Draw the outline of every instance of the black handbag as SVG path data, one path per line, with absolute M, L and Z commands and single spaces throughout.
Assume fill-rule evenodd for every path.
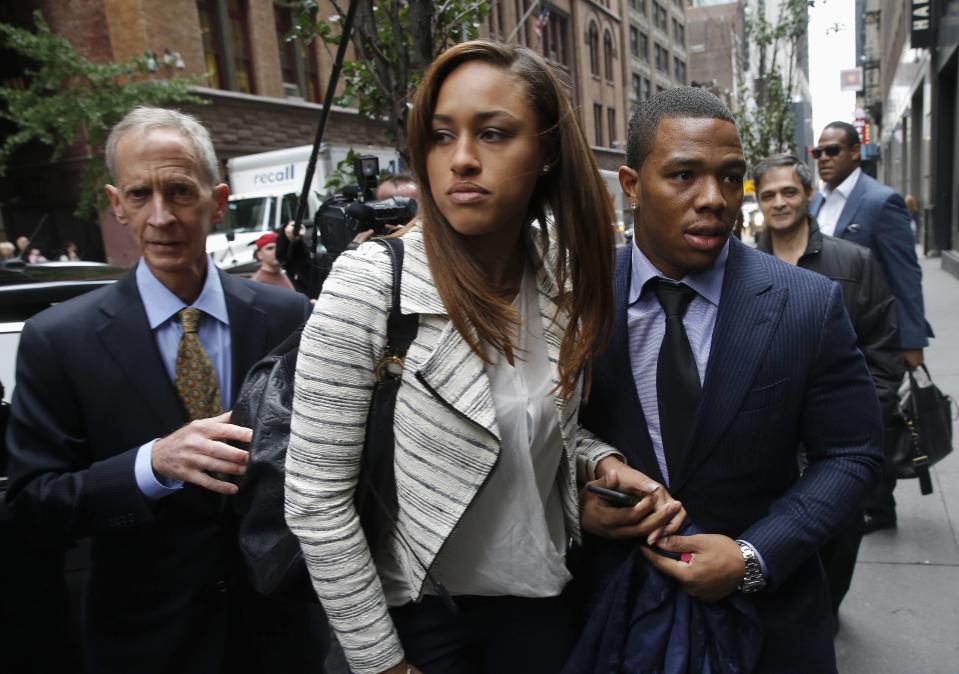
M 925 495 L 933 493 L 933 488 L 929 468 L 939 462 L 952 451 L 952 439 L 953 399 L 941 391 L 932 381 L 927 368 L 923 365 L 916 370 L 907 372 L 899 392 L 899 412 L 892 427 L 886 429 L 886 474 L 897 479 L 919 479 L 921 493 Z
M 245 380 L 233 410 L 232 423 L 253 428 L 249 463 L 233 505 L 239 519 L 238 534 L 240 551 L 252 585 L 262 595 L 276 598 L 316 601 L 298 539 L 287 527 L 284 516 L 285 457 L 289 440 L 296 361 L 302 327 L 251 369 Z M 394 453 L 393 416 L 396 397 L 403 373 L 403 359 L 418 330 L 418 314 L 400 314 L 399 300 L 404 241 L 400 238 L 378 240 L 390 254 L 393 272 L 392 307 L 388 320 L 386 349 L 376 367 L 377 378 L 368 415 L 360 478 L 354 499 L 364 532 L 374 553 L 380 549 L 395 525 L 397 503 L 393 457 Z

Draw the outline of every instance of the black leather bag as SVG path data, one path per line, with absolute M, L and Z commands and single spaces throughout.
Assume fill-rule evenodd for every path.
M 927 368 L 923 364 L 918 372 L 909 371 L 899 392 L 899 414 L 892 427 L 886 429 L 886 474 L 901 479 L 919 478 L 921 494 L 931 494 L 933 489 L 929 468 L 939 462 L 952 451 L 952 436 L 953 400 L 939 389 L 932 381 Z
M 232 423 L 253 428 L 249 464 L 234 502 L 239 519 L 239 547 L 252 585 L 260 594 L 276 598 L 317 602 L 298 540 L 286 525 L 284 514 L 285 457 L 288 446 L 297 354 L 302 326 L 251 369 L 245 380 L 233 410 Z M 377 368 L 377 379 L 369 412 L 360 478 L 354 500 L 366 536 L 374 553 L 391 531 L 396 518 L 397 504 L 393 456 L 394 452 L 393 417 L 396 396 L 402 376 L 402 360 L 418 329 L 418 314 L 402 315 L 398 309 L 403 253 L 402 238 L 378 240 L 390 253 L 393 269 L 392 307 L 388 322 L 387 348 Z

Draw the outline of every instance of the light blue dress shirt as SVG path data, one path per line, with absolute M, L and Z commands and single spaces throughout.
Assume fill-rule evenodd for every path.
M 665 333 L 665 313 L 651 287 L 643 287 L 655 277 L 668 278 L 653 265 L 637 246 L 633 244 L 628 314 L 628 332 L 632 371 L 637 393 L 643 409 L 656 458 L 667 486 L 670 479 L 663 448 L 659 415 L 656 376 L 659 352 Z M 682 279 L 668 279 L 674 281 L 681 281 L 698 293 L 689 304 L 683 320 L 702 384 L 709 356 L 713 331 L 718 311 L 729 247 L 728 241 L 711 269 L 691 273 Z
M 725 267 L 729 252 L 728 240 L 711 268 L 691 273 L 681 279 L 670 279 L 656 268 L 634 243 L 632 247 L 631 276 L 627 317 L 630 356 L 633 378 L 646 421 L 655 456 L 667 487 L 670 479 L 663 448 L 659 413 L 656 375 L 659 352 L 665 333 L 665 313 L 651 287 L 645 287 L 649 280 L 658 277 L 685 284 L 697 292 L 682 319 L 697 367 L 701 385 L 704 381 L 725 275 Z M 761 555 L 750 543 L 742 541 L 751 547 L 758 558 L 764 576 L 767 570 Z
M 224 410 L 230 409 L 232 376 L 231 339 L 226 301 L 219 275 L 214 264 L 208 260 L 208 272 L 200 294 L 192 305 L 187 305 L 156 278 L 141 257 L 135 272 L 137 286 L 160 356 L 171 382 L 175 381 L 176 358 L 183 329 L 177 317 L 179 311 L 190 306 L 200 309 L 201 316 L 198 328 L 198 336 L 215 369 Z M 152 470 L 152 449 L 156 439 L 140 447 L 135 462 L 135 478 L 141 491 L 149 500 L 155 500 L 182 488 L 182 482 L 174 480 L 159 480 Z

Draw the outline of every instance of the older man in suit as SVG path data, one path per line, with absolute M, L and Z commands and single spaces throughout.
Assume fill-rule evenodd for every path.
M 916 255 L 910 217 L 903 199 L 896 191 L 870 177 L 860 168 L 860 139 L 855 127 L 845 122 L 835 121 L 825 127 L 813 152 L 823 185 L 811 201 L 810 213 L 817 218 L 820 228 L 824 234 L 869 247 L 884 271 L 897 303 L 900 327 L 900 339 L 905 364 L 914 369 L 923 363 L 923 350 L 933 333 L 925 318 L 921 283 L 922 275 Z M 867 501 L 864 526 L 867 533 L 896 526 L 895 500 L 893 495 L 896 479 L 885 475 Z
M 646 538 L 668 551 L 692 554 L 678 561 L 644 550 L 649 562 L 697 599 L 711 602 L 740 591 L 755 607 L 765 630 L 759 668 L 763 672 L 831 672 L 836 668 L 829 594 L 817 551 L 861 505 L 879 470 L 881 422 L 875 390 L 843 306 L 841 289 L 830 280 L 752 250 L 729 236 L 742 201 L 745 162 L 735 122 L 721 101 L 700 88 L 670 88 L 638 106 L 630 123 L 626 166 L 619 169 L 623 191 L 635 205 L 635 244 L 619 250 L 614 286 L 617 303 L 612 341 L 595 365 L 591 399 L 582 414 L 584 425 L 619 450 L 589 468 L 602 486 L 645 494 L 652 480 L 665 485 L 704 534 Z M 613 508 L 588 491 L 583 498 L 583 528 L 596 535 L 587 557 L 593 567 L 589 577 L 600 582 L 635 545 L 635 513 Z M 800 477 L 796 453 L 804 446 L 810 465 Z
M 27 322 L 20 343 L 8 441 L 11 479 L 8 495 L 19 518 L 37 534 L 57 543 L 92 536 L 92 561 L 87 598 L 85 655 L 89 672 L 269 672 L 252 647 L 256 633 L 247 623 L 256 599 L 244 581 L 226 500 L 238 489 L 227 477 L 244 472 L 248 454 L 227 443 L 249 440 L 250 430 L 230 424 L 229 408 L 247 369 L 307 318 L 309 305 L 303 296 L 223 274 L 204 253 L 208 229 L 224 215 L 229 189 L 218 180 L 218 165 L 208 133 L 194 118 L 172 110 L 137 108 L 113 129 L 105 151 L 115 185 L 106 186 L 112 209 L 143 254 L 135 269 L 115 284 L 47 310 Z

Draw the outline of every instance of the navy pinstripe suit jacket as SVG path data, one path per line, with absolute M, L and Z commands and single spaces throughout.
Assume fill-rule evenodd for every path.
M 780 262 L 732 240 L 700 405 L 682 467 L 671 480 L 670 492 L 684 503 L 691 520 L 704 531 L 749 540 L 762 555 L 770 579 L 767 589 L 752 596 L 766 629 L 761 672 L 828 672 L 835 669 L 830 603 L 817 551 L 859 509 L 881 466 L 881 418 L 875 390 L 843 305 L 840 287 L 825 277 Z M 618 251 L 614 283 L 616 318 L 611 342 L 594 367 L 592 397 L 581 413 L 584 425 L 623 453 L 631 466 L 662 482 L 634 383 L 628 347 L 627 311 L 631 258 L 628 246 Z M 590 539 L 587 543 L 587 576 L 598 588 L 631 546 Z M 811 464 L 800 477 L 796 460 L 800 445 L 805 448 Z

